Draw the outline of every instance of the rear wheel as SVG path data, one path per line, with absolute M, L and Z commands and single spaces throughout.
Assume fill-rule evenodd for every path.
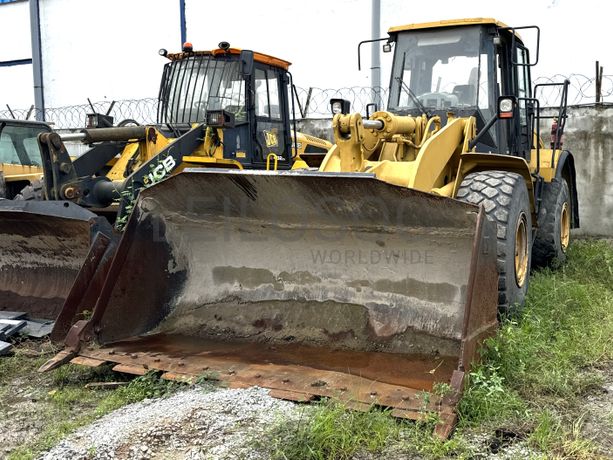
M 532 252 L 534 265 L 539 267 L 556 266 L 566 261 L 566 252 L 570 242 L 571 210 L 569 187 L 565 179 L 555 179 L 550 183 L 545 183 L 539 215 L 539 227 L 537 231 Z
M 529 274 L 531 261 L 532 231 L 532 224 L 528 191 L 523 177 L 519 174 L 503 171 L 484 171 L 467 175 L 459 187 L 456 198 L 475 204 L 482 205 L 486 214 L 497 226 L 497 264 L 499 275 L 499 288 L 498 305 L 499 313 L 503 314 L 516 312 L 523 306 L 529 283 Z

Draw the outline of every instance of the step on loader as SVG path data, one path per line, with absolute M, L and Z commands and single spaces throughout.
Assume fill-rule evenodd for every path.
M 384 406 L 395 416 L 419 419 L 432 412 L 439 413 L 438 435 L 448 436 L 455 421 L 455 407 L 481 341 L 496 332 L 497 315 L 511 314 L 522 305 L 527 290 L 532 251 L 537 244 L 562 258 L 567 248 L 569 227 L 578 225 L 572 154 L 561 150 L 560 135 L 547 150 L 538 136 L 540 112 L 529 81 L 530 58 L 516 30 L 491 19 L 472 19 L 393 27 L 386 40 L 395 53 L 387 111 L 374 111 L 366 116 L 342 112 L 347 103 L 334 104 L 334 143 L 317 171 L 253 171 L 186 169 L 140 192 L 90 319 L 74 322 L 65 339 L 66 348 L 41 368 L 45 371 L 69 361 L 94 366 L 112 362 L 117 371 L 141 374 L 154 370 L 169 379 L 217 378 L 235 387 L 256 385 L 270 389 L 273 396 L 301 401 L 334 396 L 357 408 Z M 553 234 L 543 234 L 543 219 L 555 222 Z M 561 101 L 558 125 L 564 127 L 565 100 Z M 559 192 L 555 200 L 542 198 Z

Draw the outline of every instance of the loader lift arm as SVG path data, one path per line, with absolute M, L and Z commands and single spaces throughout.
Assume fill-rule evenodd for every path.
M 96 175 L 108 162 L 122 151 L 128 140 L 143 139 L 156 131 L 151 127 L 138 127 L 112 128 L 115 141 L 99 144 L 74 161 L 72 161 L 60 136 L 56 133 L 44 133 L 39 136 L 39 143 L 43 159 L 44 179 L 46 194 L 49 199 L 74 201 L 81 206 L 91 208 L 103 208 L 108 206 L 114 201 L 119 200 L 119 210 L 116 221 L 119 227 L 123 226 L 131 209 L 131 205 L 142 188 L 152 185 L 169 176 L 181 165 L 185 152 L 191 153 L 203 143 L 205 136 L 205 124 L 199 124 L 162 149 L 159 153 L 148 160 L 122 182 L 113 181 L 106 176 Z M 97 133 L 105 129 L 84 130 L 85 139 L 93 140 L 108 139 L 107 133 Z

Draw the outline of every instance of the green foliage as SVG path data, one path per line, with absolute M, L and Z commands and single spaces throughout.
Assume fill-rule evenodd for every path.
M 545 410 L 539 414 L 536 421 L 537 423 L 528 440 L 531 445 L 544 452 L 549 453 L 550 457 L 580 459 L 590 459 L 599 457 L 595 452 L 595 448 L 593 444 L 590 440 L 583 439 L 581 435 L 581 429 L 583 422 L 581 417 L 569 424 L 564 424 L 560 417 L 549 411 Z
M 589 369 L 613 358 L 613 247 L 606 242 L 578 241 L 569 248 L 568 263 L 556 271 L 544 270 L 532 274 L 528 296 L 521 318 L 503 320 L 498 334 L 485 342 L 482 352 L 482 362 L 474 368 L 469 377 L 470 383 L 459 406 L 461 426 L 473 426 L 479 424 L 514 423 L 527 425 L 533 429 L 530 443 L 546 453 L 555 446 L 561 455 L 579 457 L 590 453 L 590 443 L 580 439 L 579 430 L 575 425 L 580 416 L 579 397 L 599 383 L 599 377 Z
M 276 459 L 347 459 L 360 450 L 375 452 L 380 451 L 391 439 L 398 439 L 399 431 L 398 425 L 388 413 L 373 409 L 367 412 L 347 410 L 344 405 L 337 401 L 327 400 L 302 414 L 308 416 L 295 423 L 280 421 L 269 435 L 267 442 L 272 443 L 271 456 Z
M 110 365 L 105 365 L 96 367 L 82 366 L 71 364 L 66 364 L 52 371 L 52 379 L 53 383 L 61 388 L 67 385 L 78 385 L 90 382 L 111 381 L 121 379 L 120 375 L 113 372 Z
M 425 456 L 432 459 L 453 456 L 459 458 L 469 458 L 471 452 L 464 440 L 460 438 L 442 441 L 432 434 L 438 419 L 435 415 L 418 422 L 409 422 L 393 418 L 388 412 L 373 408 L 365 412 L 348 408 L 341 402 L 334 400 L 326 400 L 313 407 L 306 407 L 298 421 L 289 422 L 283 418 L 259 442 L 259 447 L 265 449 L 270 457 L 276 459 L 302 459 L 325 460 L 347 459 L 359 454 L 370 453 L 376 458 L 391 456 L 403 458 L 413 458 L 417 456 Z M 393 445 L 392 451 L 387 450 Z
M 180 383 L 161 379 L 155 372 L 150 372 L 142 376 L 138 377 L 131 381 L 129 385 L 118 388 L 99 403 L 96 409 L 96 415 L 103 415 L 125 405 L 141 401 L 148 398 L 157 398 L 166 396 L 174 392 L 184 384 Z

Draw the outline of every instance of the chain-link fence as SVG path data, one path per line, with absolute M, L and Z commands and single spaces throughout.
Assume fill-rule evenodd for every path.
M 297 87 L 295 93 L 295 118 L 331 118 L 330 105 L 330 98 L 341 98 L 351 102 L 351 111 L 365 113 L 368 104 L 378 99 L 380 108 L 385 108 L 388 95 L 388 88 L 352 87 L 335 89 L 309 88 Z M 95 111 L 101 113 L 108 113 L 114 117 L 116 124 L 128 118 L 142 124 L 156 123 L 158 102 L 156 98 L 144 98 L 146 99 L 97 102 L 92 104 Z M 570 82 L 568 100 L 569 105 L 591 104 L 596 102 L 597 83 L 595 79 L 579 74 L 573 74 L 568 76 L 558 75 L 551 77 L 540 77 L 535 80 L 534 84 L 562 82 L 567 78 Z M 45 120 L 53 124 L 55 129 L 76 129 L 84 127 L 87 113 L 92 113 L 92 107 L 88 104 L 45 109 Z M 547 86 L 539 89 L 538 97 L 542 107 L 557 107 L 560 102 L 561 86 Z M 0 110 L 0 118 L 36 119 L 38 114 L 35 109 L 14 109 Z M 600 85 L 601 102 L 613 102 L 613 75 L 603 75 Z

